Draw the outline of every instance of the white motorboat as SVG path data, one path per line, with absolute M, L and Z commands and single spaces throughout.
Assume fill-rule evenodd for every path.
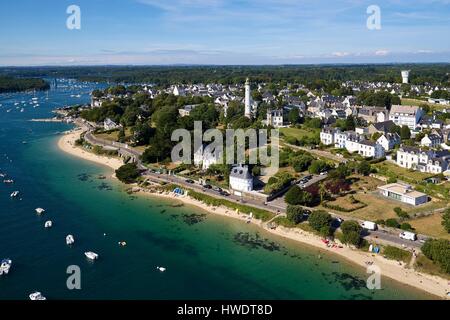
M 14 180 L 10 179 L 7 179 L 3 180 L 3 183 L 7 184 L 11 184 L 14 183 Z
M 37 214 L 41 214 L 45 212 L 46 211 L 42 208 L 36 208 L 35 210 Z
M 44 296 L 39 292 L 34 292 L 29 295 L 30 300 L 46 300 L 46 297 Z
M 98 254 L 95 253 L 91 251 L 86 252 L 84 253 L 87 258 L 91 260 L 95 260 L 98 259 Z
M 52 221 L 50 220 L 48 221 L 46 221 L 44 225 L 45 228 L 51 228 L 52 226 Z
M 119 241 L 118 243 L 119 245 L 124 247 L 125 246 L 128 244 L 124 241 Z
M 11 266 L 12 264 L 12 260 L 10 259 L 4 259 L 1 261 L 0 268 L 0 275 L 4 274 L 8 274 Z
M 158 266 L 156 267 L 158 271 L 159 270 L 161 272 L 165 272 L 166 270 L 166 268 L 164 267 Z
M 73 235 L 70 234 L 66 236 L 66 244 L 69 245 L 73 244 L 75 241 Z
M 11 193 L 10 197 L 13 198 L 17 197 L 19 195 L 19 191 L 15 191 Z

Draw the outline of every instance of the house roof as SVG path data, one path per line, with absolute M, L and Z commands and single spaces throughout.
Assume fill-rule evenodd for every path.
M 231 169 L 230 177 L 248 180 L 253 178 L 247 166 L 236 166 Z

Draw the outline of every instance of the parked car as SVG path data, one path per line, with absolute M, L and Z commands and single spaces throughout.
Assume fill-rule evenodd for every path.
M 406 231 L 405 231 L 401 233 L 400 232 L 399 237 L 402 239 L 413 241 L 416 241 L 417 239 L 417 235 L 414 233 Z
M 212 186 L 208 184 L 203 185 L 203 187 L 207 189 L 212 189 Z
M 196 183 L 193 181 L 194 180 L 188 179 L 184 181 L 187 183 L 192 184 Z
M 361 225 L 363 228 L 373 231 L 377 230 L 378 227 L 376 223 L 369 221 L 364 221 Z

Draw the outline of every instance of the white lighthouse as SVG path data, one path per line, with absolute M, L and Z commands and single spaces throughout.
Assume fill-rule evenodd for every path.
M 401 72 L 402 78 L 402 83 L 404 84 L 408 84 L 409 82 L 409 75 L 410 71 L 409 70 L 405 70 Z
M 251 94 L 249 77 L 248 79 L 247 77 L 245 84 L 245 115 L 246 117 L 251 119 L 252 117 L 251 95 Z

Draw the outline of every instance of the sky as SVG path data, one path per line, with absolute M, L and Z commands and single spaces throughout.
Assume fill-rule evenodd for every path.
M 9 0 L 0 9 L 0 66 L 66 65 L 144 65 L 209 64 L 224 65 L 356 63 L 450 62 L 450 0 L 235 0 Z M 67 29 L 67 21 L 71 15 L 66 12 L 70 4 L 80 7 L 80 29 Z M 367 20 L 374 21 L 371 17 L 374 12 L 367 9 L 372 4 L 380 9 L 380 29 L 368 28 Z

